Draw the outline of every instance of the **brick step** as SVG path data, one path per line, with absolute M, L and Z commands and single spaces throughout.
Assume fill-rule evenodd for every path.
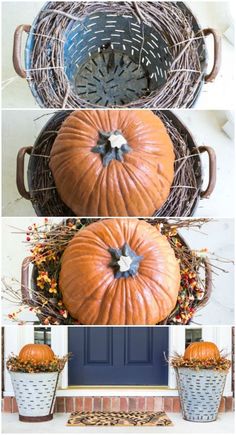
M 180 412 L 180 402 L 178 397 L 129 397 L 125 396 L 115 397 L 109 397 L 105 396 L 101 397 L 84 397 L 57 397 L 54 412 L 62 412 L 87 411 L 159 411 L 163 410 L 167 412 Z M 2 405 L 2 411 L 10 413 L 18 412 L 16 401 L 14 397 L 4 397 Z M 233 397 L 222 397 L 219 412 L 223 412 L 234 411 Z

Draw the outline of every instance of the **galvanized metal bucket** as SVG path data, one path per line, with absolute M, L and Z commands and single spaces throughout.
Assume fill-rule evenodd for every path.
M 53 417 L 53 413 L 59 376 L 59 372 L 26 373 L 9 371 L 18 407 L 19 411 L 19 420 L 25 422 L 41 422 L 51 420 Z
M 177 378 L 177 382 L 181 405 L 183 417 L 186 420 L 196 422 L 211 422 L 216 420 L 227 376 L 227 372 L 208 369 L 195 370 L 187 367 L 175 368 Z

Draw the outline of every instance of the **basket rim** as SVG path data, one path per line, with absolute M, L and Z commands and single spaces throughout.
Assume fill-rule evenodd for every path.
M 174 367 L 173 366 L 174 370 L 179 371 L 179 370 L 184 371 L 190 371 L 196 374 L 200 373 L 202 371 L 212 374 L 217 374 L 219 373 L 223 375 L 227 375 L 227 374 L 230 369 L 230 368 L 226 370 L 222 370 L 203 368 L 196 369 L 189 367 Z
M 60 373 L 59 371 L 49 372 L 41 372 L 31 373 L 19 371 L 15 371 L 7 369 L 10 374 L 17 374 L 17 375 L 19 374 L 20 376 L 25 375 L 35 376 L 40 375 L 54 375 Z

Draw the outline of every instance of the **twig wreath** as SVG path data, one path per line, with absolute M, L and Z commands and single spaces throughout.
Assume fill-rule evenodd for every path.
M 46 217 L 44 223 L 40 225 L 34 224 L 28 227 L 26 234 L 26 241 L 30 248 L 30 255 L 28 262 L 34 266 L 32 274 L 34 283 L 30 289 L 21 289 L 3 279 L 3 298 L 19 307 L 16 311 L 9 313 L 8 318 L 17 322 L 21 322 L 18 318 L 19 314 L 25 309 L 35 313 L 42 325 L 79 324 L 70 315 L 63 304 L 62 295 L 58 284 L 62 255 L 68 244 L 75 234 L 98 219 L 76 219 L 70 218 L 59 224 L 50 223 Z M 203 224 L 209 221 L 208 219 L 180 220 L 161 220 L 153 218 L 145 220 L 166 236 L 179 262 L 180 267 L 181 279 L 178 297 L 175 308 L 161 324 L 179 325 L 177 324 L 188 325 L 198 310 L 206 305 L 210 298 L 212 287 L 212 279 L 211 272 L 228 271 L 218 266 L 219 262 L 225 263 L 230 261 L 213 256 L 207 259 L 207 248 L 197 251 L 190 250 L 178 232 L 182 227 L 199 231 Z M 28 293 L 29 297 L 21 297 L 24 292 Z

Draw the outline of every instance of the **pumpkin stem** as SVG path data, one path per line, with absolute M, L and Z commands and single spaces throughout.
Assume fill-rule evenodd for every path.
M 119 130 L 108 132 L 99 131 L 99 138 L 96 146 L 93 147 L 91 151 L 100 154 L 102 158 L 103 166 L 107 166 L 113 160 L 123 161 L 123 155 L 131 151 L 131 149 L 126 140 L 122 134 Z
M 139 264 L 143 257 L 144 256 L 139 256 L 131 249 L 126 242 L 123 247 L 119 249 L 120 248 L 109 248 L 108 250 L 111 255 L 113 261 L 108 265 L 114 268 L 115 278 L 135 276 L 139 268 Z

